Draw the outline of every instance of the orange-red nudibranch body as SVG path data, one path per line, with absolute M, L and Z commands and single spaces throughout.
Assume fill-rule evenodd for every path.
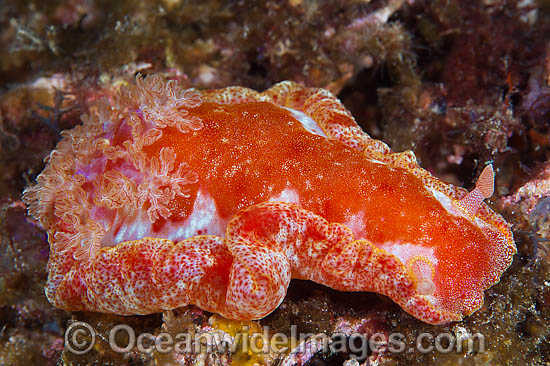
M 290 82 L 280 83 L 263 93 L 237 87 L 201 92 L 179 89 L 177 85 L 154 76 L 141 79 L 112 98 L 112 106 L 101 104 L 95 114 L 84 119 L 84 124 L 68 132 L 49 158 L 48 166 L 24 195 L 32 213 L 48 231 L 51 248 L 47 297 L 58 307 L 73 310 L 83 309 L 124 314 L 145 314 L 190 304 L 236 319 L 256 319 L 271 313 L 282 301 L 291 278 L 309 279 L 343 291 L 373 291 L 387 295 L 414 316 L 431 324 L 457 320 L 481 307 L 484 290 L 497 282 L 516 250 L 508 224 L 472 193 L 443 183 L 418 166 L 412 152 L 392 153 L 386 145 L 366 135 L 336 98 L 322 89 L 306 88 Z M 480 192 L 492 192 L 492 171 L 480 178 Z

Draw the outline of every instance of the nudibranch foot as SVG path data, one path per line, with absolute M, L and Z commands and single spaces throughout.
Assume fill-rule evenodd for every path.
M 163 239 L 146 238 L 100 249 L 94 259 L 82 265 L 74 264 L 58 282 L 50 281 L 46 292 L 50 301 L 58 307 L 74 310 L 89 310 L 126 315 L 133 314 L 148 314 L 192 304 L 232 319 L 261 319 L 276 309 L 285 296 L 291 277 L 311 280 L 342 291 L 372 291 L 387 295 L 411 314 L 428 322 L 435 323 L 461 319 L 461 314 L 437 309 L 429 299 L 417 291 L 418 282 L 415 274 L 393 256 L 378 248 L 366 240 L 356 240 L 350 229 L 338 223 L 329 223 L 323 218 L 293 204 L 281 202 L 267 202 L 248 207 L 238 212 L 228 225 L 225 239 L 214 236 L 196 236 L 177 243 Z M 67 271 L 58 267 L 50 269 L 53 273 Z
M 47 231 L 50 249 L 46 295 L 55 306 L 69 310 L 85 310 L 122 314 L 146 314 L 191 304 L 233 319 L 258 319 L 272 312 L 283 300 L 291 278 L 308 279 L 342 291 L 372 291 L 386 295 L 418 319 L 435 324 L 461 319 L 481 307 L 484 291 L 497 282 L 510 263 L 516 250 L 509 224 L 482 201 L 493 192 L 493 168 L 486 168 L 472 193 L 437 179 L 418 165 L 414 152 L 393 153 L 385 143 L 374 139 L 360 129 L 350 112 L 328 91 L 284 81 L 263 92 L 237 87 L 206 91 L 186 90 L 155 75 L 144 78 L 139 75 L 135 84 L 117 90 L 83 117 L 83 124 L 65 132 L 34 185 L 26 189 L 23 197 L 31 213 Z

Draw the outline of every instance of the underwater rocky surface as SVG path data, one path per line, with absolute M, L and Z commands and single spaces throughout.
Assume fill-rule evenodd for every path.
M 145 2 L 64 0 L 44 2 L 5 0 L 0 10 L 0 107 L 0 365 L 58 364 L 169 365 L 267 364 L 272 365 L 539 365 L 550 364 L 550 163 L 550 3 L 546 1 L 310 1 L 304 0 L 245 2 L 159 0 Z M 496 193 L 489 204 L 512 224 L 519 253 L 499 283 L 485 293 L 485 306 L 462 322 L 441 326 L 426 325 L 408 315 L 386 298 L 369 293 L 342 293 L 305 281 L 293 281 L 283 305 L 263 320 L 245 323 L 231 322 L 191 307 L 155 315 L 126 317 L 89 313 L 69 313 L 53 308 L 43 295 L 48 249 L 45 232 L 27 214 L 20 197 L 23 189 L 44 167 L 43 159 L 60 139 L 60 131 L 79 124 L 80 116 L 108 87 L 133 79 L 136 73 L 160 73 L 189 87 L 206 88 L 240 85 L 262 90 L 284 79 L 329 89 L 340 97 L 369 135 L 384 140 L 396 151 L 413 149 L 422 167 L 448 182 L 471 188 L 485 161 L 493 161 L 497 178 Z M 355 333 L 374 335 L 403 334 L 406 351 L 393 353 L 383 347 L 365 352 L 330 348 L 322 353 L 323 342 L 308 341 L 309 349 L 278 354 L 220 349 L 207 353 L 208 339 L 191 354 L 131 351 L 118 353 L 109 348 L 109 330 L 123 322 L 139 333 L 220 334 L 234 340 L 244 325 L 248 330 L 244 338 L 268 325 L 270 334 L 289 333 L 294 324 L 298 333 L 337 333 L 349 341 Z M 480 333 L 485 337 L 484 350 L 450 347 L 451 352 L 423 351 L 415 343 L 421 333 L 444 339 Z M 97 332 L 95 346 L 85 355 L 76 355 L 64 347 L 64 331 L 78 320 L 90 324 Z

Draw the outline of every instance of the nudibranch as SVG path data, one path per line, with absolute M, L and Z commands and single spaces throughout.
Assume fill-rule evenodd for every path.
M 46 159 L 46 168 L 23 194 L 31 215 L 47 230 L 50 245 L 49 274 L 45 291 L 50 302 L 59 308 L 121 314 L 148 314 L 191 304 L 232 319 L 259 319 L 271 313 L 284 299 L 291 278 L 311 280 L 341 291 L 369 291 L 386 295 L 419 320 L 434 324 L 459 320 L 481 307 L 484 291 L 497 282 L 511 262 L 516 249 L 509 224 L 483 202 L 493 191 L 493 170 L 488 165 L 472 193 L 439 180 L 418 165 L 413 152 L 393 153 L 386 144 L 367 135 L 337 98 L 326 90 L 301 86 L 292 82 L 282 82 L 262 93 L 238 86 L 206 91 L 180 88 L 177 83 L 154 76 L 138 77 L 136 83 L 119 88 L 82 118 L 83 124 L 62 133 L 62 139 Z

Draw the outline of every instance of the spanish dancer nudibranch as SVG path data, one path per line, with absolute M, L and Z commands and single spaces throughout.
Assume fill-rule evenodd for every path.
M 493 192 L 493 170 L 487 166 L 472 193 L 439 180 L 418 165 L 413 152 L 393 153 L 385 143 L 369 137 L 357 124 L 348 110 L 328 91 L 284 81 L 261 93 L 240 86 L 208 91 L 184 90 L 174 82 L 155 76 L 138 77 L 135 84 L 119 88 L 110 98 L 99 102 L 91 114 L 83 117 L 83 124 L 62 133 L 62 139 L 46 160 L 47 165 L 34 184 L 23 193 L 30 212 L 47 231 L 50 245 L 49 272 L 45 295 L 57 308 L 121 314 L 148 314 L 191 304 L 229 318 L 246 320 L 263 318 L 279 306 L 292 278 L 310 280 L 341 291 L 369 291 L 386 295 L 419 320 L 434 324 L 460 320 L 482 306 L 484 290 L 495 284 L 511 262 L 516 249 L 509 224 L 482 201 Z

